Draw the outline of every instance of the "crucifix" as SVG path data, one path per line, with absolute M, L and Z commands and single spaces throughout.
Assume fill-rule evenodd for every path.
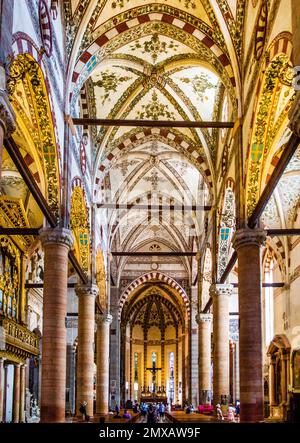
M 156 376 L 156 372 L 162 369 L 163 368 L 158 368 L 156 367 L 156 363 L 153 359 L 152 363 L 152 367 L 150 368 L 146 368 L 146 370 L 149 370 L 152 374 L 153 393 L 155 393 L 155 388 Z

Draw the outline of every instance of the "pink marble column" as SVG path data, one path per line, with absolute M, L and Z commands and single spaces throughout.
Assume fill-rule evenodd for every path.
M 44 250 L 44 281 L 43 304 L 42 368 L 41 393 L 41 422 L 65 422 L 65 417 L 66 363 L 66 333 L 67 295 L 68 265 L 68 253 L 73 243 L 73 237 L 71 231 L 63 228 L 45 228 L 40 231 L 40 237 Z
M 196 320 L 198 324 L 198 338 L 199 346 L 198 350 L 199 362 L 199 404 L 205 404 L 210 403 L 211 393 L 211 333 L 212 315 L 200 313 L 196 315 Z
M 87 401 L 86 411 L 88 416 L 93 417 L 94 366 L 94 354 L 95 320 L 95 300 L 99 291 L 98 286 L 91 284 L 89 285 L 78 285 L 76 288 L 76 293 L 78 297 L 78 333 L 77 368 L 77 415 L 82 417 L 82 415 L 79 411 L 80 403 Z
M 26 365 L 24 364 L 22 364 L 20 370 L 20 406 L 19 419 L 20 423 L 24 423 L 25 421 L 25 373 Z
M 19 423 L 20 402 L 20 364 L 15 364 L 14 367 L 14 377 L 13 398 L 13 422 L 15 423 Z
M 258 422 L 264 419 L 263 365 L 262 352 L 262 318 L 261 291 L 262 287 L 261 276 L 261 261 L 260 246 L 265 243 L 266 235 L 266 231 L 259 229 L 253 229 L 246 228 L 237 230 L 233 238 L 233 245 L 237 252 L 238 258 L 238 280 L 239 314 L 240 319 L 239 340 L 240 382 L 240 402 L 241 422 Z
M 96 397 L 96 410 L 97 414 L 107 414 L 109 406 L 109 347 L 110 329 L 110 325 L 113 317 L 109 314 L 100 315 L 102 314 L 97 314 L 96 318 L 97 326 L 97 374 Z
M 229 398 L 230 391 L 229 386 L 230 369 L 229 364 L 229 301 L 232 291 L 233 286 L 229 284 L 215 284 L 211 286 L 210 291 L 213 301 L 213 399 L 214 405 L 221 403 L 221 396 L 225 396 Z

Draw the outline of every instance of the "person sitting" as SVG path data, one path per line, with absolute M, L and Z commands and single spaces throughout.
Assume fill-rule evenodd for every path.
M 123 418 L 127 419 L 131 419 L 132 417 L 130 413 L 126 410 L 125 409 L 123 416 Z

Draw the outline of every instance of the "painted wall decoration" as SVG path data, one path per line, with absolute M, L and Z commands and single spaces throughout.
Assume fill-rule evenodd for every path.
M 159 54 L 167 54 L 169 49 L 175 49 L 180 46 L 173 40 L 167 41 L 162 40 L 158 33 L 154 33 L 149 40 L 144 40 L 142 44 L 139 40 L 130 45 L 131 50 L 133 53 L 137 50 L 142 49 L 142 53 L 146 54 L 150 52 L 153 63 L 156 63 Z
M 250 216 L 260 195 L 261 181 L 261 177 L 264 165 L 273 143 L 285 120 L 288 112 L 294 99 L 294 90 L 291 88 L 293 76 L 293 70 L 286 55 L 281 54 L 273 59 L 270 63 L 266 71 L 260 94 L 260 98 L 257 108 L 255 124 L 252 139 L 248 164 L 247 191 L 247 211 Z
M 72 191 L 71 200 L 70 226 L 74 234 L 75 240 L 75 253 L 81 265 L 85 272 L 89 272 L 89 265 L 90 237 L 88 217 L 88 211 L 85 200 L 83 188 L 79 186 L 75 186 Z

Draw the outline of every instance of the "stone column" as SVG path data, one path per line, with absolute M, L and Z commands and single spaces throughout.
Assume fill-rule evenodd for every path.
M 5 89 L 6 87 L 6 79 L 4 67 L 0 66 L 0 179 L 2 174 L 2 154 L 4 138 L 9 137 L 15 129 L 15 114 L 9 101 L 7 93 Z
M 272 357 L 271 355 L 270 357 L 269 376 L 269 399 L 270 407 L 275 405 L 275 362 Z
M 63 228 L 45 228 L 40 231 L 40 237 L 44 250 L 44 277 L 43 310 L 42 365 L 41 398 L 41 422 L 65 422 L 65 399 L 66 377 L 66 326 L 67 302 L 68 258 L 68 253 L 73 243 L 73 239 L 71 231 Z
M 97 330 L 97 373 L 96 396 L 96 414 L 107 414 L 109 407 L 109 355 L 110 333 L 110 325 L 112 321 L 112 316 L 109 314 L 100 315 L 102 314 L 96 314 Z
M 261 294 L 262 283 L 261 282 L 261 261 L 260 246 L 265 242 L 266 236 L 266 232 L 261 229 L 254 229 L 244 228 L 237 231 L 233 238 L 233 245 L 237 252 L 238 258 L 238 279 L 239 309 L 240 327 L 239 331 L 240 361 L 240 390 L 241 412 L 241 421 L 254 422 L 264 420 L 263 364 L 262 357 L 262 317 Z
M 26 366 L 24 363 L 22 366 L 21 364 L 20 375 L 20 404 L 19 421 L 22 423 L 26 422 L 25 421 L 25 372 Z
M 198 348 L 199 364 L 199 404 L 206 404 L 211 403 L 211 332 L 212 314 L 200 314 L 196 315 L 196 320 L 198 324 L 198 330 L 199 344 Z
M 285 403 L 287 402 L 287 355 L 284 353 L 283 352 L 281 359 L 281 387 L 282 393 L 281 391 L 282 397 L 282 402 Z
M 4 395 L 4 388 L 5 390 L 4 383 L 4 360 L 6 360 L 2 357 L 0 357 L 0 424 L 3 420 L 3 413 Z
M 95 324 L 95 300 L 99 291 L 98 286 L 91 284 L 89 285 L 78 285 L 76 288 L 76 293 L 78 297 L 78 333 L 77 368 L 77 415 L 81 417 L 82 415 L 79 411 L 80 403 L 87 401 L 86 411 L 88 416 L 93 417 L 93 392 L 94 370 L 94 346 Z
M 213 301 L 213 398 L 214 404 L 221 403 L 221 396 L 225 396 L 229 399 L 229 299 L 231 295 L 233 286 L 229 284 L 215 284 L 211 286 L 210 291 Z
M 14 367 L 14 377 L 13 398 L 13 422 L 15 423 L 19 423 L 20 411 L 20 364 L 15 364 Z

